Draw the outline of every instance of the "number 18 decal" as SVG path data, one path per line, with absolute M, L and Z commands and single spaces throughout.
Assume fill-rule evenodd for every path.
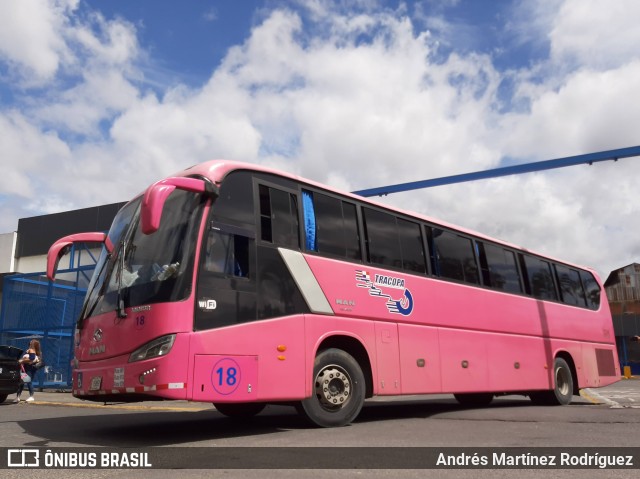
M 135 329 L 140 330 L 144 328 L 145 324 L 145 316 L 143 315 L 139 315 L 141 316 L 136 316 L 135 321 Z
M 222 395 L 229 395 L 236 391 L 241 381 L 241 369 L 237 362 L 230 358 L 220 359 L 214 366 L 212 373 L 212 385 L 216 392 Z

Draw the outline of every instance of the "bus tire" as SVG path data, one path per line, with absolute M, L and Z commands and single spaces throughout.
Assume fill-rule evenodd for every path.
M 222 414 L 228 417 L 243 419 L 252 417 L 260 413 L 265 408 L 266 404 L 257 402 L 253 402 L 251 403 L 213 403 L 214 407 Z
M 571 369 L 566 361 L 562 358 L 557 357 L 554 361 L 554 389 L 546 391 L 538 391 L 530 393 L 530 399 L 534 404 L 545 405 L 569 405 L 573 396 L 573 378 Z
M 494 397 L 494 393 L 462 393 L 458 394 L 453 394 L 458 403 L 464 406 L 471 407 L 481 407 L 488 406 L 492 401 Z
M 364 403 L 366 386 L 364 376 L 361 368 L 357 361 L 349 354 L 339 349 L 332 348 L 319 353 L 315 360 L 313 374 L 313 387 L 312 396 L 304 400 L 299 404 L 298 411 L 304 415 L 314 424 L 321 427 L 337 427 L 349 424 L 358 416 Z

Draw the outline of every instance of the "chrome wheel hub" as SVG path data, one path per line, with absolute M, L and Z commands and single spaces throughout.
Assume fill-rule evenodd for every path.
M 345 370 L 335 365 L 330 365 L 322 369 L 315 378 L 315 392 L 322 406 L 326 409 L 334 410 L 342 407 L 350 400 L 352 386 L 350 377 Z

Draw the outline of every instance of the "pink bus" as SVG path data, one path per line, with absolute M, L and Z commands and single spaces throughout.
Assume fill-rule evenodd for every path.
M 620 378 L 611 314 L 600 282 L 594 272 L 422 216 L 399 210 L 298 177 L 254 165 L 225 161 L 212 161 L 195 166 L 155 183 L 121 209 L 108 233 L 77 234 L 59 240 L 49 250 L 47 275 L 52 279 L 57 262 L 73 242 L 100 242 L 104 244 L 77 323 L 72 394 L 85 400 L 128 402 L 157 399 L 212 402 L 223 415 L 243 417 L 259 413 L 266 404 L 292 404 L 314 424 L 325 427 L 346 425 L 357 417 L 367 397 L 452 393 L 461 404 L 487 405 L 496 395 L 519 393 L 540 404 L 568 404 L 580 388 L 607 386 Z

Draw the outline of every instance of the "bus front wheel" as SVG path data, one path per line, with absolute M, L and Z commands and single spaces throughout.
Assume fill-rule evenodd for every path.
M 547 391 L 537 391 L 530 394 L 531 401 L 535 404 L 546 405 L 567 405 L 571 402 L 573 395 L 573 378 L 571 369 L 566 361 L 561 358 L 556 358 L 554 362 L 554 389 Z
M 317 355 L 314 363 L 312 396 L 302 401 L 297 409 L 312 422 L 321 427 L 334 427 L 347 425 L 357 417 L 361 410 L 364 403 L 365 393 L 365 379 L 361 368 L 357 361 L 349 354 L 339 349 L 328 349 Z
M 264 403 L 213 403 L 214 407 L 222 414 L 228 417 L 241 419 L 253 417 L 261 412 L 266 406 Z

